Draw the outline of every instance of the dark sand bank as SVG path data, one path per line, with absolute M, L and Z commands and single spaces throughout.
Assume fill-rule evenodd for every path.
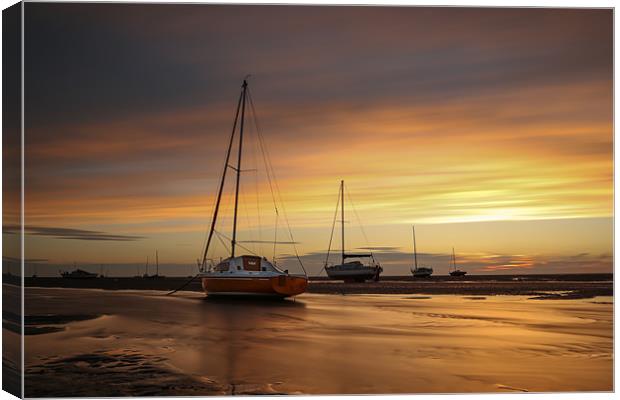
M 411 277 L 385 277 L 380 282 L 350 283 L 331 281 L 321 278 L 311 278 L 307 293 L 340 294 L 433 294 L 482 295 L 521 295 L 542 298 L 588 298 L 596 296 L 613 296 L 613 274 L 568 274 L 566 275 L 513 275 L 491 276 L 476 275 L 459 278 L 443 276 L 415 280 Z M 49 287 L 86 288 L 116 290 L 154 290 L 169 291 L 179 288 L 191 278 L 184 277 L 168 277 L 166 278 L 107 278 L 85 279 L 41 278 L 25 278 L 25 285 L 31 287 Z M 201 283 L 196 279 L 183 289 L 189 291 L 202 291 Z
M 2 389 L 18 397 L 21 397 L 21 331 L 22 333 L 21 324 L 22 320 L 21 307 L 22 302 L 21 293 L 21 288 L 18 286 L 4 284 L 3 289 L 2 318 L 3 337 L 2 352 Z
M 33 397 L 99 397 L 122 396 L 176 396 L 223 395 L 228 394 L 228 388 L 205 378 L 200 378 L 178 372 L 165 366 L 166 357 L 146 355 L 132 349 L 103 351 L 95 350 L 91 353 L 82 354 L 65 357 L 54 357 L 41 364 L 28 367 L 26 371 L 26 379 L 36 380 L 36 384 L 28 385 L 27 395 Z M 96 385 L 91 381 L 96 378 Z

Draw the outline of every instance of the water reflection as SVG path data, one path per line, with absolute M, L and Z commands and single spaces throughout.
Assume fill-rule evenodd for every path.
M 413 297 L 388 295 L 368 296 L 303 295 L 296 301 L 289 300 L 204 298 L 201 294 L 185 292 L 175 297 L 163 296 L 158 292 L 124 292 L 46 289 L 29 289 L 27 296 L 27 315 L 49 314 L 74 315 L 79 312 L 102 316 L 91 320 L 67 322 L 68 330 L 26 337 L 26 365 L 39 365 L 49 359 L 100 351 L 110 358 L 119 354 L 128 359 L 138 354 L 175 373 L 212 384 L 194 389 L 206 395 L 222 393 L 247 394 L 304 393 L 310 394 L 490 392 L 513 390 L 549 391 L 612 390 L 613 315 L 611 297 L 588 300 L 535 300 L 514 296 L 496 296 L 474 299 L 456 296 Z
M 211 340 L 200 342 L 198 353 L 205 355 L 201 368 L 205 373 L 209 370 L 211 375 L 217 375 L 220 380 L 229 384 L 231 394 L 267 394 L 284 393 L 277 388 L 282 386 L 282 377 L 275 377 L 274 370 L 282 370 L 282 365 L 272 357 L 276 352 L 271 349 L 286 345 L 281 333 L 294 329 L 294 324 L 304 320 L 306 316 L 306 303 L 292 299 L 225 297 L 206 297 L 201 302 L 200 318 L 204 336 L 211 335 Z M 211 361 L 218 360 L 217 364 Z M 215 373 L 212 368 L 218 369 Z

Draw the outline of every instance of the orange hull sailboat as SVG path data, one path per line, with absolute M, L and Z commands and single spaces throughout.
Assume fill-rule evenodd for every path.
M 248 94 L 248 84 L 244 79 L 239 99 L 226 159 L 210 229 L 205 248 L 199 275 L 205 293 L 210 296 L 217 295 L 268 296 L 285 298 L 298 295 L 306 291 L 308 280 L 306 275 L 294 275 L 277 267 L 274 262 L 270 262 L 267 258 L 256 255 L 235 255 L 236 247 L 240 246 L 237 240 L 237 217 L 242 154 L 244 121 Z M 226 258 L 215 265 L 207 265 L 207 253 L 214 234 L 218 213 L 228 167 L 236 171 L 236 184 L 230 257 Z M 234 167 L 229 164 L 232 147 L 238 126 L 239 124 L 239 135 L 237 165 Z
M 293 276 L 278 269 L 271 263 L 263 258 L 245 255 L 234 258 L 230 258 L 221 262 L 215 267 L 215 271 L 202 277 L 202 286 L 207 294 L 228 295 L 247 295 L 288 297 L 297 295 L 305 292 L 308 282 L 307 277 Z

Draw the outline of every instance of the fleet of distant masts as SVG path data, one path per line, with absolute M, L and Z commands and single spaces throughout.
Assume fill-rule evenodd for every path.
M 155 259 L 156 259 L 155 266 L 155 274 L 151 275 L 149 275 L 149 257 L 147 256 L 146 260 L 145 269 L 145 273 L 142 275 L 140 275 L 140 271 L 139 266 L 138 264 L 137 269 L 138 272 L 136 277 L 147 278 L 162 278 L 166 276 L 164 276 L 159 274 L 158 250 L 156 250 Z
M 66 271 L 60 271 L 61 277 L 78 278 L 82 277 L 97 278 L 104 278 L 108 276 L 107 271 L 103 269 L 103 264 L 101 264 L 99 274 L 88 272 L 82 269 L 77 268 L 77 263 L 74 262 L 74 270 L 70 272 Z M 144 274 L 141 274 L 139 263 L 136 267 L 137 271 L 135 278 L 164 278 L 165 276 L 159 274 L 159 263 L 158 250 L 155 251 L 155 274 L 149 275 L 149 256 L 146 257 L 145 270 Z M 434 269 L 427 267 L 418 267 L 417 258 L 417 252 L 415 249 L 415 228 L 413 228 L 414 256 L 414 265 L 411 271 L 414 277 L 430 277 Z M 450 261 L 451 261 L 448 272 L 450 276 L 457 277 L 463 277 L 467 272 L 460 269 L 456 266 L 456 259 L 454 249 L 453 247 Z M 32 278 L 37 278 L 37 267 L 35 264 Z M 198 260 L 199 266 L 201 262 Z
M 103 264 L 100 265 L 100 269 L 99 274 L 86 271 L 86 270 L 78 268 L 76 262 L 74 262 L 74 269 L 71 271 L 59 271 L 60 275 L 64 278 L 75 278 L 73 279 L 81 278 L 79 279 L 88 278 L 103 278 L 107 277 L 107 271 L 104 271 Z M 140 267 L 141 266 L 137 265 L 137 275 L 133 278 L 165 278 L 165 276 L 159 274 L 159 265 L 158 252 L 156 249 L 155 260 L 155 274 L 151 275 L 149 273 L 149 257 L 147 256 L 146 260 L 145 269 L 145 273 L 141 275 L 140 272 Z M 37 268 L 35 264 L 33 276 L 32 274 L 32 278 L 37 278 Z

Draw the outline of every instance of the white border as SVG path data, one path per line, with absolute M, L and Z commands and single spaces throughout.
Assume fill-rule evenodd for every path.
M 450 0 L 446 2 L 428 1 L 411 1 L 385 0 L 361 1 L 341 0 L 335 1 L 317 0 L 312 2 L 308 1 L 292 0 L 285 2 L 266 1 L 258 0 L 230 1 L 224 0 L 212 1 L 138 0 L 131 3 L 196 3 L 235 4 L 282 4 L 305 5 L 364 5 L 387 6 L 459 6 L 482 7 L 546 7 L 569 8 L 615 8 L 615 1 L 593 0 L 589 1 L 561 0 L 520 1 L 510 0 L 499 1 L 495 0 L 478 0 L 474 2 L 465 0 Z M 482 398 L 486 399 L 531 400 L 542 399 L 546 400 L 557 399 L 579 400 L 588 399 L 596 400 L 614 398 L 614 393 L 569 393 L 563 392 L 555 394 L 536 394 L 532 393 L 440 395 L 378 395 L 373 397 L 380 399 L 414 399 L 418 400 L 457 399 L 470 400 Z M 21 244 L 22 268 L 22 298 L 23 300 L 23 286 L 24 272 L 23 268 L 24 250 L 23 232 L 24 212 L 24 168 L 25 164 L 24 153 L 24 113 L 22 112 L 21 125 L 22 130 L 21 135 L 22 152 L 21 156 L 22 174 L 21 203 L 20 218 L 22 223 Z M 618 111 L 618 107 L 615 101 L 615 94 L 617 87 L 617 83 L 615 79 L 617 65 L 615 47 L 618 38 L 615 28 L 617 17 L 614 9 L 614 127 L 615 125 L 615 116 Z M 22 94 L 24 94 L 24 5 L 22 2 L 22 77 L 21 82 Z M 618 200 L 615 194 L 616 185 L 615 174 L 615 156 L 618 144 L 615 139 L 614 129 L 614 216 Z M 315 398 L 320 397 L 339 400 L 343 399 L 358 398 L 363 396 L 298 396 L 302 398 Z M 9 0 L 0 0 L 0 4 L 3 10 L 17 2 Z M 6 392 L 0 392 L 0 400 L 15 398 Z M 615 323 L 615 309 L 614 311 L 614 354 L 615 356 L 615 339 L 619 328 Z M 617 382 L 617 361 L 614 357 L 614 382 Z M 616 234 L 616 226 L 614 222 L 614 255 L 617 249 L 615 240 Z M 614 278 L 614 293 L 618 291 L 618 282 Z M 239 398 L 256 400 L 256 396 L 242 396 Z M 22 336 L 22 368 L 24 359 L 23 334 Z M 149 399 L 170 399 L 173 397 L 149 397 Z M 126 3 L 129 1 L 111 0 L 106 2 Z M 22 326 L 23 325 L 24 305 L 22 300 Z M 25 99 L 22 95 L 22 110 L 24 110 Z M 23 374 L 22 376 L 22 394 L 23 392 Z

